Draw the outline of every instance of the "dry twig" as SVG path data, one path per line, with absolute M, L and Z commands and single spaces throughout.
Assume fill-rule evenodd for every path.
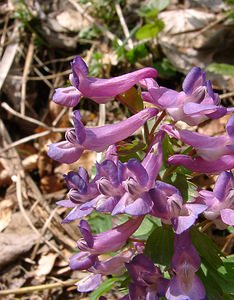
M 71 286 L 75 284 L 78 280 L 79 279 L 70 279 L 72 280 L 65 281 L 61 281 L 54 283 L 41 285 L 24 287 L 22 288 L 18 288 L 5 290 L 1 290 L 0 292 L 0 296 L 6 296 L 11 294 L 15 294 L 17 295 L 21 294 L 30 293 L 37 291 L 42 291 L 42 290 L 58 288 Z
M 116 11 L 120 21 L 120 23 L 122 27 L 123 31 L 128 43 L 129 48 L 132 49 L 133 49 L 133 46 L 134 48 L 133 42 L 130 36 L 130 33 L 125 20 L 122 12 L 121 5 L 120 7 L 119 3 L 116 3 L 115 6 Z
M 21 94 L 20 113 L 23 115 L 25 115 L 25 108 L 26 96 L 26 92 L 27 78 L 30 71 L 30 67 L 33 59 L 34 47 L 34 36 L 32 36 L 28 49 L 24 66 L 23 74 L 22 79 Z

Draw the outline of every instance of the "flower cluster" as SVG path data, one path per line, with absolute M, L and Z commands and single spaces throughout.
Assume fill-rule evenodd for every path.
M 199 218 L 213 220 L 219 228 L 225 228 L 229 225 L 234 227 L 234 178 L 230 170 L 234 167 L 234 116 L 230 116 L 226 129 L 226 134 L 219 136 L 209 136 L 192 131 L 178 128 L 177 121 L 185 122 L 187 127 L 197 125 L 206 120 L 219 118 L 232 113 L 233 109 L 221 106 L 219 96 L 213 92 L 210 81 L 206 81 L 206 74 L 199 68 L 193 68 L 186 77 L 183 83 L 181 93 L 158 85 L 154 79 L 158 72 L 152 68 L 146 68 L 114 78 L 102 79 L 88 77 L 88 68 L 81 57 L 76 57 L 71 64 L 72 72 L 70 79 L 72 86 L 55 90 L 53 100 L 60 105 L 75 107 L 83 96 L 101 104 L 114 99 L 136 85 L 141 89 L 141 95 L 146 107 L 123 121 L 94 128 L 86 128 L 82 122 L 82 117 L 78 110 L 74 110 L 74 127 L 67 130 L 64 141 L 49 145 L 48 156 L 61 163 L 72 163 L 77 161 L 86 149 L 105 153 L 101 162 L 96 162 L 96 174 L 91 179 L 86 170 L 80 166 L 77 172 L 71 171 L 64 176 L 69 191 L 66 198 L 57 204 L 71 209 L 63 221 L 65 223 L 80 219 L 79 230 L 83 237 L 77 242 L 78 252 L 70 258 L 70 267 L 75 270 L 89 270 L 90 275 L 77 283 L 78 292 L 91 292 L 100 285 L 104 277 L 110 275 L 120 276 L 128 271 L 129 280 L 129 293 L 122 298 L 126 300 L 157 299 L 164 297 L 169 300 L 199 300 L 206 299 L 206 292 L 203 283 L 196 273 L 200 269 L 201 259 L 192 241 L 191 230 Z M 153 220 L 158 220 L 163 228 L 172 228 L 174 237 L 174 246 L 169 265 L 163 267 L 146 254 L 150 251 L 145 251 L 147 240 L 136 239 L 132 237 L 147 217 Z M 182 191 L 183 187 L 168 180 L 169 175 L 177 174 L 177 166 L 182 166 L 192 171 L 208 174 L 218 174 L 218 178 L 212 191 L 197 188 L 191 197 L 185 198 Z M 150 120 L 153 130 L 145 132 L 146 143 L 141 160 L 134 158 L 123 160 L 119 154 L 119 143 L 133 134 L 140 128 Z M 95 212 L 110 215 L 113 219 L 113 228 L 93 235 L 90 224 L 83 218 Z M 172 153 L 173 143 L 182 147 L 183 155 L 178 150 L 178 146 Z M 114 253 L 108 258 L 103 260 L 103 254 Z M 124 222 L 119 223 L 120 216 L 125 216 Z M 170 147 L 165 147 L 165 142 L 170 143 Z M 161 122 L 165 116 L 167 122 Z M 103 295 L 99 299 L 107 299 Z

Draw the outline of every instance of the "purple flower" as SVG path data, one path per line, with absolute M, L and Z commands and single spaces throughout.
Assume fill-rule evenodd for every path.
M 208 207 L 204 213 L 205 217 L 210 220 L 214 220 L 217 225 L 223 227 L 221 223 L 224 223 L 231 226 L 234 226 L 234 180 L 232 172 L 222 172 L 219 176 L 215 184 L 213 192 L 204 190 L 199 191 L 203 203 L 205 203 Z
M 80 230 L 83 238 L 79 240 L 77 244 L 79 249 L 84 252 L 88 252 L 92 255 L 98 255 L 109 252 L 113 252 L 118 250 L 125 244 L 127 240 L 138 228 L 143 221 L 144 217 L 136 217 L 138 218 L 133 218 L 124 223 L 113 228 L 109 230 L 96 235 L 92 235 L 89 225 L 85 220 L 81 220 L 80 225 Z
M 200 267 L 201 261 L 199 256 L 195 248 L 192 244 L 189 235 L 190 234 L 186 231 L 181 234 L 175 236 L 174 245 L 174 253 L 172 259 L 172 267 L 175 275 L 170 282 L 169 286 L 166 292 L 166 298 L 169 300 L 203 300 L 205 297 L 205 290 L 203 285 L 200 279 L 195 274 Z
M 167 113 L 176 121 L 183 121 L 190 125 L 196 125 L 210 118 L 215 119 L 219 118 L 227 113 L 227 108 L 220 106 L 220 100 L 217 94 L 213 92 L 210 81 L 206 81 L 206 75 L 199 67 L 194 67 L 188 74 L 185 79 L 182 86 L 183 90 L 181 93 L 164 87 L 160 87 L 147 80 L 148 94 L 147 92 L 143 94 L 144 100 L 153 104 L 162 109 L 166 109 Z
M 178 234 L 180 234 L 189 228 L 194 224 L 200 213 L 201 213 L 208 207 L 203 204 L 199 204 L 192 202 L 183 203 L 183 200 L 179 191 L 177 188 L 169 184 L 160 181 L 156 181 L 155 189 L 151 189 L 149 193 L 154 203 L 151 213 L 154 216 L 161 218 L 162 222 L 168 224 L 172 224 L 175 232 Z
M 130 276 L 133 281 L 129 287 L 129 299 L 139 300 L 142 299 L 149 299 L 156 300 L 165 295 L 165 292 L 167 288 L 169 281 L 163 278 L 160 269 L 154 265 L 152 261 L 147 257 L 142 254 L 139 254 L 134 257 L 132 261 L 126 264 L 128 271 Z
M 157 115 L 157 110 L 153 108 L 147 108 L 134 115 L 127 119 L 115 124 L 107 125 L 99 127 L 91 128 L 85 128 L 81 121 L 81 117 L 79 111 L 74 111 L 74 128 L 68 129 L 65 136 L 66 140 L 61 142 L 56 143 L 49 145 L 49 149 L 48 154 L 51 158 L 58 161 L 62 163 L 70 163 L 74 162 L 79 159 L 85 149 L 87 149 L 99 152 L 103 151 L 111 145 L 128 137 L 134 133 L 138 129 L 149 119 Z
M 117 274 L 121 273 L 124 267 L 124 263 L 130 260 L 131 257 L 135 251 L 135 249 L 122 252 L 111 258 L 105 261 L 99 261 L 98 255 L 116 251 L 123 247 L 127 240 L 138 228 L 141 224 L 144 217 L 140 217 L 131 219 L 126 222 L 107 231 L 93 236 L 89 225 L 86 220 L 81 220 L 79 230 L 84 237 L 77 242 L 78 247 L 81 251 L 70 258 L 70 266 L 72 270 L 82 270 L 89 269 L 93 273 L 77 283 L 77 287 L 80 292 L 84 292 L 91 291 L 98 287 L 102 280 L 103 275 Z
M 144 160 L 141 162 L 136 159 L 131 159 L 125 163 L 118 161 L 118 156 L 108 151 L 107 156 L 112 159 L 106 159 L 101 163 L 96 163 L 96 176 L 90 183 L 87 174 L 83 169 L 79 169 L 78 173 L 74 172 L 70 172 L 65 177 L 69 191 L 67 200 L 58 201 L 58 204 L 67 207 L 72 207 L 73 209 L 66 217 L 63 222 L 69 222 L 73 220 L 90 214 L 94 209 L 100 212 L 111 212 L 113 215 L 126 212 L 126 213 L 137 216 L 146 214 L 152 209 L 153 203 L 148 194 L 149 190 L 154 187 L 156 178 L 162 165 L 162 139 L 165 132 L 159 132 L 156 136 Z
M 162 164 L 162 140 L 165 135 L 161 131 L 157 133 L 148 153 L 141 164 L 137 159 L 131 159 L 124 165 L 126 166 L 125 177 L 122 182 L 122 185 L 124 189 L 124 193 L 112 212 L 113 215 L 121 213 L 125 213 L 138 216 L 140 215 L 144 215 L 150 212 L 153 206 L 153 202 L 149 195 L 149 190 L 155 186 L 155 181 L 158 174 L 161 168 Z
M 70 260 L 70 265 L 71 269 L 76 270 L 83 270 L 88 269 L 92 273 L 81 280 L 77 284 L 77 290 L 81 292 L 87 292 L 91 291 L 95 289 L 99 286 L 102 281 L 102 276 L 106 276 L 115 274 L 116 275 L 121 275 L 125 269 L 125 263 L 129 261 L 133 255 L 135 251 L 134 249 L 129 249 L 131 250 L 126 250 L 121 252 L 114 256 L 103 261 L 100 261 L 97 256 L 93 260 L 90 256 L 90 264 L 82 264 L 83 260 L 84 252 L 81 252 L 72 256 Z
M 96 210 L 102 212 L 112 212 L 124 192 L 124 190 L 122 186 L 122 182 L 125 175 L 126 166 L 122 162 L 118 161 L 118 156 L 115 157 L 117 158 L 116 162 L 108 159 L 103 161 L 101 164 L 97 163 L 96 166 L 97 173 L 96 178 L 97 178 L 96 183 L 97 188 L 99 193 L 98 196 L 91 201 L 87 203 L 84 207 L 92 207 Z
M 67 186 L 70 189 L 68 195 L 67 194 L 68 199 L 59 201 L 57 203 L 58 205 L 70 208 L 73 208 L 63 221 L 63 224 L 85 216 L 89 214 L 94 210 L 90 207 L 86 209 L 82 209 L 82 205 L 87 202 L 98 196 L 98 190 L 95 183 L 95 179 L 89 182 L 89 177 L 87 172 L 84 168 L 80 167 L 77 172 L 72 171 L 65 175 L 64 176 Z
M 79 103 L 81 96 L 89 98 L 98 103 L 105 103 L 112 99 L 116 96 L 125 92 L 141 80 L 147 78 L 152 78 L 157 76 L 157 71 L 153 68 L 145 68 L 127 74 L 112 78 L 108 79 L 103 79 L 88 77 L 88 68 L 83 59 L 79 55 L 71 62 L 72 72 L 69 78 L 72 86 L 66 88 L 62 88 L 56 89 L 55 93 L 53 97 L 53 101 L 58 104 L 65 106 L 74 107 Z
M 193 158 L 189 156 L 185 155 L 174 155 L 169 158 L 168 162 L 175 165 L 182 165 L 192 170 L 197 172 L 210 173 L 214 173 L 219 172 L 230 169 L 234 168 L 234 115 L 229 120 L 226 126 L 227 134 L 219 136 L 212 137 L 197 133 L 186 130 L 177 130 L 174 126 L 170 125 L 162 125 L 161 129 L 168 133 L 170 136 L 182 141 L 182 142 L 191 146 L 195 148 L 198 157 Z

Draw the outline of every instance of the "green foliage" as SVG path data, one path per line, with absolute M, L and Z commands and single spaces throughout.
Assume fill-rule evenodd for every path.
M 126 286 L 128 286 L 129 281 L 129 277 L 127 272 L 120 277 L 117 276 L 106 279 L 105 281 L 101 283 L 97 289 L 92 292 L 89 296 L 89 300 L 98 300 L 100 296 L 104 295 L 108 292 L 116 285 L 119 288 L 117 289 L 123 293 L 127 293 Z
M 106 280 L 102 283 L 101 283 L 97 289 L 92 292 L 89 296 L 89 300 L 98 300 L 100 296 L 104 295 L 106 293 L 112 289 L 114 285 L 117 280 L 117 278 L 113 277 L 115 278 L 110 278 Z
M 157 69 L 159 74 L 161 78 L 165 78 L 165 79 L 176 76 L 177 75 L 177 71 L 167 58 L 163 58 L 162 60 L 155 63 L 154 62 L 154 67 Z
M 79 32 L 78 36 L 80 39 L 84 39 L 88 40 L 89 39 L 91 40 L 95 38 L 97 39 L 100 35 L 100 31 L 97 27 L 93 26 L 88 26 L 84 28 Z
M 161 222 L 160 219 L 154 218 L 150 216 L 146 216 L 143 221 L 141 225 L 138 229 L 133 235 L 133 237 L 138 239 L 146 241 L 149 237 L 153 230 L 154 230 L 155 226 L 159 227 L 161 226 Z
M 186 176 L 183 174 L 175 172 L 174 172 L 170 174 L 165 178 L 165 182 L 175 186 L 180 192 L 182 196 L 185 201 L 189 201 L 193 199 L 197 194 L 197 186 L 188 180 Z
M 171 260 L 173 253 L 173 244 L 174 234 L 171 226 L 164 225 L 161 227 L 157 227 L 151 234 L 146 243 L 145 252 L 146 255 L 148 256 L 157 264 L 168 267 L 170 266 Z
M 163 21 L 159 19 L 155 19 L 155 21 L 153 22 L 148 23 L 143 26 L 138 30 L 137 31 L 135 37 L 136 35 L 136 39 L 140 40 L 145 39 L 150 39 L 156 37 L 159 32 L 163 30 L 164 26 L 164 25 Z
M 156 37 L 158 33 L 162 31 L 164 27 L 164 25 L 163 21 L 158 18 L 158 12 L 166 8 L 170 1 L 164 0 L 157 0 L 155 1 L 150 1 L 142 6 L 138 13 L 141 16 L 145 19 L 145 25 L 144 25 L 137 30 L 135 36 L 137 40 L 150 39 Z
M 224 75 L 234 77 L 234 66 L 229 64 L 213 63 L 209 65 L 206 68 L 207 71 L 212 72 L 216 74 Z
M 145 148 L 145 144 L 141 141 L 137 139 L 136 139 L 131 142 L 125 142 L 123 141 L 119 143 L 118 144 L 117 146 L 119 159 L 123 162 L 125 162 L 129 160 L 131 158 L 135 158 L 140 160 L 139 154 L 138 153 L 139 151 L 143 151 Z
M 93 234 L 99 234 L 97 233 L 103 232 L 112 228 L 112 216 L 108 214 L 105 214 L 94 211 L 89 217 L 89 223 Z
M 206 288 L 208 299 L 211 300 L 233 299 L 234 295 L 234 257 L 233 255 L 226 258 L 222 256 L 222 254 L 218 248 L 209 237 L 201 232 L 195 227 L 193 227 L 192 232 L 192 240 L 194 245 L 199 253 L 202 260 L 202 265 L 200 270 L 199 270 L 198 274 Z
M 89 75 L 93 77 L 97 77 L 102 73 L 101 71 L 103 67 L 102 60 L 103 56 L 102 53 L 98 52 L 94 52 L 96 53 L 93 53 L 91 63 L 90 61 L 89 68 Z
M 15 16 L 21 23 L 21 25 L 35 36 L 34 40 L 34 44 L 39 47 L 39 46 L 43 45 L 48 47 L 48 45 L 44 40 L 41 33 L 41 24 L 39 19 L 38 16 L 33 13 L 26 2 L 23 0 L 19 0 L 17 3 L 16 9 Z
M 148 51 L 145 45 L 143 44 L 139 44 L 141 45 L 138 45 L 132 49 L 126 52 L 126 55 L 125 53 L 127 60 L 131 63 L 135 63 L 136 61 L 145 57 L 148 55 Z

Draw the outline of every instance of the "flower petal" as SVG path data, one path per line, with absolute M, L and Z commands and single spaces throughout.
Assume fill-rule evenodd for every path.
M 52 99 L 54 102 L 60 105 L 70 107 L 75 107 L 80 101 L 80 99 L 82 95 L 75 87 L 71 86 L 64 88 L 58 88 L 56 89 Z
M 61 163 L 66 163 L 68 164 L 73 162 L 79 159 L 81 156 L 84 150 L 85 149 L 81 146 L 77 145 L 77 147 L 76 147 L 71 143 L 67 141 L 62 141 L 57 143 L 51 144 L 49 145 L 48 156 L 52 158 L 52 159 L 60 162 Z
M 224 155 L 222 156 L 218 159 L 214 161 L 207 161 L 199 157 L 193 158 L 189 156 L 185 155 L 173 155 L 168 159 L 168 163 L 179 166 L 181 165 L 191 170 L 199 173 L 203 173 L 207 174 L 212 173 L 219 173 L 223 171 L 233 169 L 234 167 L 234 155 Z
M 87 276 L 81 280 L 76 284 L 77 286 L 77 290 L 80 292 L 89 292 L 95 290 L 100 284 L 102 280 L 102 278 L 101 274 L 92 274 L 88 276 Z
M 230 225 L 230 226 L 234 226 L 234 210 L 232 209 L 227 209 L 229 208 L 225 209 L 224 209 L 220 211 L 221 218 L 224 223 Z

